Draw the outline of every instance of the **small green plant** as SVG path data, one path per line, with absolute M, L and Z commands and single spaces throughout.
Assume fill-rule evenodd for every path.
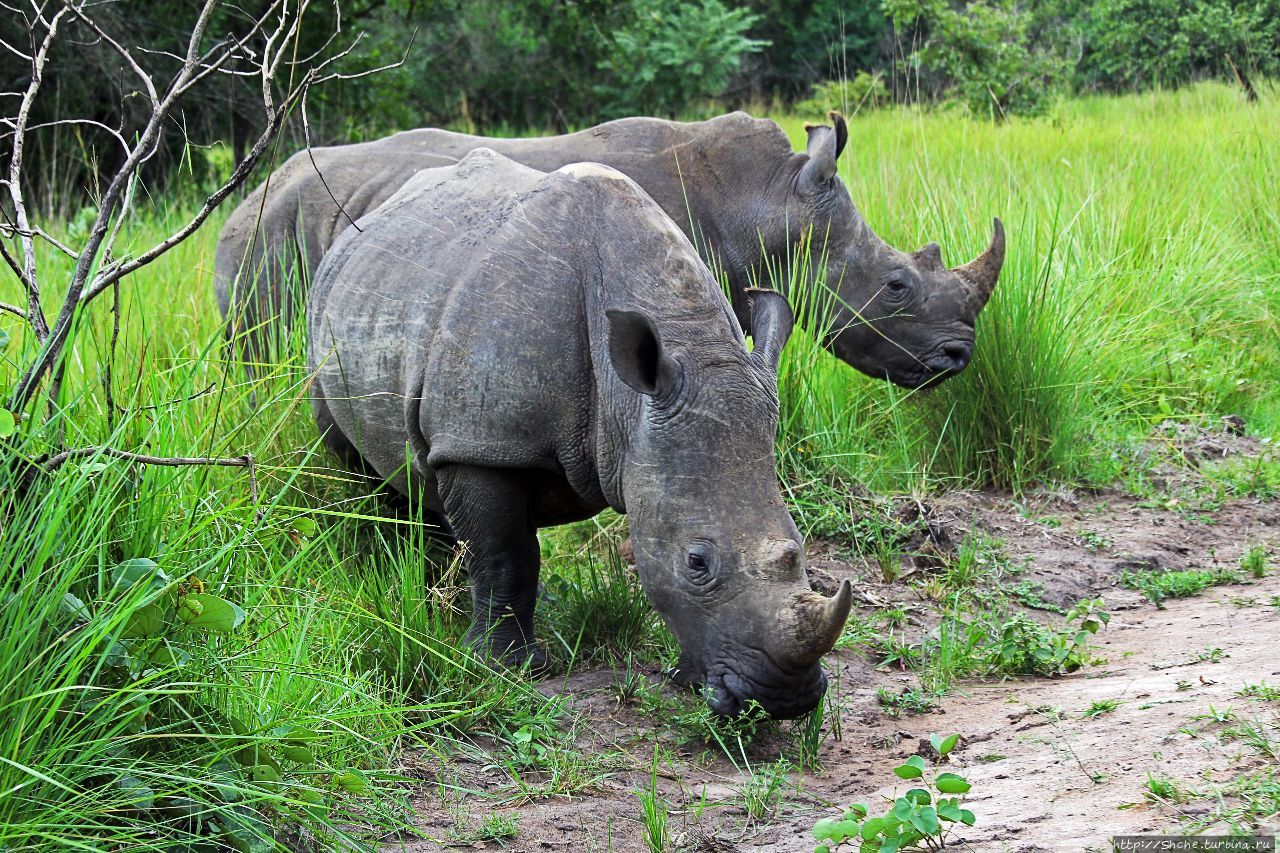
M 1123 702 L 1119 700 L 1111 699 L 1093 701 L 1089 708 L 1084 712 L 1082 716 L 1087 719 L 1092 719 L 1111 712 L 1117 709 Z
M 752 772 L 750 778 L 739 788 L 744 808 L 749 818 L 758 821 L 771 817 L 777 809 L 784 790 L 789 783 L 788 776 L 792 766 L 784 759 L 780 759 Z
M 1183 692 L 1193 689 L 1193 684 L 1189 680 L 1179 679 L 1176 683 L 1176 691 Z
M 1158 777 L 1148 774 L 1145 786 L 1146 790 L 1144 796 L 1154 801 L 1161 802 L 1183 803 L 1189 799 L 1189 794 L 1185 791 L 1174 781 L 1167 777 Z
M 1102 599 L 1081 601 L 1070 609 L 1065 617 L 1066 625 L 1060 630 L 1051 629 L 1021 614 L 1015 615 L 1001 626 L 998 638 L 988 653 L 993 670 L 1003 674 L 1029 674 L 1054 675 L 1064 672 L 1073 672 L 1087 662 L 1086 649 L 1089 638 L 1109 622 L 1111 615 L 1102 609 Z M 1070 623 L 1078 623 L 1073 629 Z
M 1009 591 L 1019 603 L 1028 608 L 1062 614 L 1066 612 L 1063 608 L 1044 599 L 1045 588 L 1042 582 L 1027 580 L 1023 580 L 1010 587 Z
M 1223 649 L 1216 647 L 1207 647 L 1196 654 L 1196 662 L 1220 663 L 1226 655 Z
M 1263 682 L 1255 684 L 1246 684 L 1241 690 L 1237 691 L 1236 695 L 1243 698 L 1251 698 L 1260 699 L 1266 701 L 1280 701 L 1280 687 L 1273 686 Z
M 519 813 L 502 813 L 496 812 L 486 815 L 475 828 L 466 828 L 467 818 L 465 812 L 454 816 L 455 827 L 450 834 L 453 839 L 462 844 L 472 844 L 478 842 L 492 841 L 501 842 L 517 838 L 519 834 Z
M 1210 570 L 1189 570 L 1161 571 L 1145 570 L 1137 572 L 1123 572 L 1119 580 L 1122 586 L 1140 591 L 1158 607 L 1163 607 L 1163 601 L 1168 598 L 1190 597 L 1196 595 L 1205 589 L 1216 585 L 1240 582 L 1241 578 L 1235 571 L 1228 569 Z
M 860 851 L 933 851 L 945 848 L 948 835 L 956 824 L 973 825 L 977 819 L 971 810 L 964 808 L 964 800 L 972 786 L 961 776 L 952 772 L 930 773 L 929 763 L 919 755 L 913 755 L 893 771 L 898 778 L 917 785 L 900 796 L 894 795 L 884 816 L 871 817 L 869 806 L 858 803 L 851 804 L 839 818 L 823 818 L 815 823 L 812 833 L 817 843 L 814 853 L 831 853 L 845 845 L 851 851 L 855 844 Z M 930 735 L 930 741 L 940 761 L 944 761 L 959 742 L 959 734 L 947 736 Z
M 851 115 L 863 110 L 871 110 L 890 102 L 890 96 L 880 73 L 873 74 L 860 70 L 853 79 L 832 80 L 813 84 L 809 97 L 795 104 L 795 112 L 802 116 L 820 116 L 832 109 Z
M 1093 531 L 1084 531 L 1080 536 L 1081 544 L 1088 550 L 1092 552 L 1103 550 L 1111 545 L 1113 541 L 1109 536 Z
M 795 725 L 792 731 L 798 753 L 798 762 L 801 769 L 820 770 L 821 766 L 818 755 L 822 745 L 826 738 L 824 723 L 830 691 L 819 700 L 818 706 Z
M 1267 558 L 1265 546 L 1255 546 L 1246 551 L 1239 561 L 1241 570 L 1256 579 L 1264 578 L 1267 568 Z
M 1215 723 L 1224 724 L 1235 720 L 1235 714 L 1229 709 L 1221 710 L 1217 709 L 1214 705 L 1210 704 L 1206 713 L 1194 715 L 1192 719 L 1197 720 L 1207 720 Z
M 921 691 L 909 688 L 903 688 L 898 694 L 881 686 L 876 692 L 877 700 L 887 716 L 895 718 L 900 716 L 904 712 L 915 714 L 930 713 L 936 709 L 936 702 L 932 697 Z
M 658 748 L 655 744 L 649 784 L 646 790 L 637 791 L 636 796 L 640 799 L 646 846 L 651 853 L 665 853 L 669 850 L 668 809 L 666 803 L 658 789 L 658 775 L 659 753 Z

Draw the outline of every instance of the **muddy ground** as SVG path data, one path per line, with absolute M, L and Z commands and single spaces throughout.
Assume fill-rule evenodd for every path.
M 736 767 L 722 753 L 679 737 L 665 719 L 626 699 L 620 671 L 598 669 L 544 682 L 543 692 L 562 695 L 578 719 L 573 747 L 584 755 L 585 788 L 566 795 L 528 796 L 547 780 L 531 770 L 523 793 L 488 755 L 451 756 L 446 766 L 427 755 L 406 756 L 405 772 L 423 780 L 414 800 L 423 839 L 388 839 L 386 850 L 464 849 L 646 851 L 638 791 L 650 788 L 655 742 L 663 753 L 656 784 L 668 806 L 671 849 L 702 851 L 809 851 L 812 825 L 851 802 L 881 803 L 894 791 L 892 768 L 926 746 L 929 733 L 962 734 L 950 764 L 974 784 L 968 799 L 977 824 L 951 836 L 957 849 L 1010 852 L 1108 850 L 1112 835 L 1185 831 L 1237 805 L 1232 797 L 1149 797 L 1148 779 L 1173 780 L 1176 790 L 1207 794 L 1278 761 L 1222 733 L 1243 719 L 1266 728 L 1280 724 L 1280 702 L 1237 696 L 1246 684 L 1280 684 L 1280 501 L 1251 498 L 1191 507 L 1180 499 L 1188 468 L 1176 468 L 1156 478 L 1165 498 L 1143 500 L 1121 491 L 1048 493 L 1016 501 L 1008 495 L 969 493 L 932 503 L 899 502 L 904 517 L 923 515 L 926 542 L 901 564 L 906 575 L 887 585 L 877 567 L 849 557 L 839 543 L 810 543 L 812 579 L 819 588 L 847 575 L 857 580 L 860 616 L 891 605 L 905 606 L 916 640 L 936 619 L 938 605 L 926 593 L 930 548 L 954 550 L 970 528 L 998 539 L 1037 608 L 1067 607 L 1079 599 L 1102 596 L 1113 619 L 1093 642 L 1093 663 L 1067 676 L 960 682 L 930 713 L 890 716 L 877 698 L 878 687 L 897 692 L 919 686 L 914 674 L 877 667 L 864 651 L 845 649 L 827 658 L 838 725 L 828 719 L 818 771 L 791 771 L 777 803 L 756 819 L 744 808 L 749 761 L 758 773 L 791 743 L 786 732 L 756 739 Z M 1247 547 L 1266 546 L 1271 565 L 1264 578 L 1209 588 L 1195 597 L 1168 599 L 1162 609 L 1116 581 L 1125 571 L 1236 568 Z M 1226 435 L 1176 436 L 1189 460 L 1258 451 Z M 514 820 L 514 838 L 478 840 L 484 821 Z M 1280 833 L 1280 818 L 1273 814 L 1253 823 L 1271 834 Z M 651 690 L 674 692 L 658 675 L 650 675 Z

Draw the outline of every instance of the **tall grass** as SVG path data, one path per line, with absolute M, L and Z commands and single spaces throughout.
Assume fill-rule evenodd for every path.
M 965 262 L 986 247 L 992 215 L 1003 216 L 1009 236 L 1008 256 L 995 296 L 979 320 L 977 350 L 971 367 L 936 390 L 908 395 L 852 373 L 799 339 L 787 349 L 783 459 L 818 456 L 854 479 L 888 490 L 949 483 L 1024 488 L 1041 481 L 1108 482 L 1117 472 L 1116 448 L 1163 418 L 1200 418 L 1237 412 L 1260 435 L 1280 433 L 1280 205 L 1277 201 L 1280 117 L 1275 88 L 1261 104 L 1250 105 L 1231 87 L 1205 83 L 1187 90 L 1062 102 L 1048 117 L 989 124 L 958 113 L 899 110 L 864 113 L 853 118 L 841 174 L 870 225 L 890 243 L 906 250 L 937 239 L 952 265 Z M 798 146 L 804 137 L 799 118 L 781 121 Z
M 270 849 L 266 838 L 322 847 L 373 846 L 375 830 L 403 823 L 405 807 L 391 767 L 406 743 L 436 748 L 540 707 L 544 699 L 518 677 L 492 672 L 457 648 L 466 626 L 465 598 L 455 564 L 411 518 L 396 517 L 318 449 L 307 406 L 300 334 L 281 344 L 289 358 L 249 378 L 225 361 L 210 278 L 217 223 L 122 285 L 118 340 L 104 303 L 86 312 L 53 422 L 28 421 L 0 453 L 0 847 L 161 850 L 178 841 L 214 841 L 242 849 Z M 1125 442 L 1145 435 L 1154 419 L 1240 413 L 1256 433 L 1280 431 L 1280 213 L 1280 112 L 1274 91 L 1252 108 L 1225 87 L 1206 85 L 1182 92 L 1067 102 L 1049 117 L 994 126 L 947 113 L 882 112 L 853 119 L 843 176 L 873 228 L 906 249 L 936 238 L 956 264 L 984 248 L 991 214 L 1006 218 L 1011 249 L 1000 287 L 980 322 L 978 352 L 970 369 L 932 393 L 908 393 L 858 375 L 799 333 L 786 350 L 779 385 L 784 404 L 779 449 L 793 504 L 809 521 L 847 501 L 854 482 L 882 491 L 919 491 L 973 483 L 1023 488 L 1042 481 L 1107 481 Z M 671 646 L 608 546 L 582 550 L 581 529 L 543 535 L 549 578 L 541 638 L 569 665 L 628 654 L 670 655 Z M 253 454 L 258 463 L 256 505 L 244 469 L 144 467 L 102 457 L 72 461 L 50 477 L 27 481 L 20 461 L 45 453 L 61 435 L 67 446 L 103 445 L 167 456 Z M 247 620 L 228 634 L 182 624 L 176 605 L 195 588 L 243 607 Z M 0 352 L 0 386 L 10 384 L 34 345 L 14 317 L 0 315 L 10 341 Z M 153 242 L 177 212 L 129 224 L 121 251 Z M 802 255 L 788 271 L 803 324 L 822 290 L 810 289 Z M 118 584 L 122 562 L 153 559 L 158 586 Z M 164 622 L 147 637 L 126 637 L 152 599 Z M 66 277 L 66 263 L 51 255 L 44 269 L 47 290 Z M 101 385 L 110 363 L 114 406 Z M 801 119 L 781 119 L 799 142 Z

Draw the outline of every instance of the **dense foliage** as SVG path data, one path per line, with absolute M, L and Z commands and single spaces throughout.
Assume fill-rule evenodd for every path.
M 312 5 L 299 56 L 318 50 L 340 25 L 340 39 L 360 38 L 345 65 L 352 72 L 404 61 L 378 74 L 325 87 L 309 99 L 312 141 L 318 144 L 374 136 L 405 127 L 439 125 L 486 133 L 573 128 L 628 114 L 686 115 L 769 102 L 804 103 L 807 110 L 873 107 L 888 100 L 962 103 L 978 115 L 1002 118 L 1010 113 L 1036 113 L 1062 93 L 1129 90 L 1178 85 L 1206 77 L 1269 76 L 1280 72 L 1280 0 L 1027 0 L 884 0 L 878 2 L 760 0 L 573 0 L 345 0 L 339 5 Z M 89 33 L 76 31 L 52 56 L 47 74 L 54 96 L 37 105 L 33 125 L 76 115 L 131 132 L 141 103 L 117 57 Z M 198 174 L 211 158 L 204 147 L 219 141 L 241 151 L 263 121 L 252 78 L 211 78 L 171 128 L 148 176 L 153 182 L 183 165 Z M 78 203 L 53 188 L 92 190 L 95 173 L 118 155 L 108 134 L 90 125 L 45 127 L 32 135 L 40 163 L 30 194 L 43 206 L 74 213 Z M 123 41 L 161 52 L 174 50 L 198 4 L 135 0 L 103 11 L 110 32 Z M 29 75 L 27 64 L 9 51 L 0 51 L 0 91 L 20 91 Z M 25 46 L 29 36 L 19 15 L 0 15 L 0 39 Z M 223 8 L 211 31 L 224 31 L 231 16 L 255 14 L 261 2 Z M 852 90 L 827 81 L 859 80 Z

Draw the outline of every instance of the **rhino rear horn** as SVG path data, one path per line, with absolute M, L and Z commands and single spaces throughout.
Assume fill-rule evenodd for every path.
M 810 159 L 802 167 L 799 177 L 799 189 L 803 192 L 809 192 L 827 183 L 837 174 L 837 160 L 844 148 L 848 138 L 847 126 L 842 116 L 835 111 L 828 113 L 835 127 L 806 124 L 805 128 L 808 138 L 806 151 Z
M 971 286 L 973 296 L 980 310 L 988 301 L 997 283 L 1004 262 L 1006 245 L 1003 224 L 999 218 L 994 218 L 993 237 L 987 250 L 968 264 L 953 269 Z
M 776 376 L 782 351 L 790 337 L 794 323 L 793 314 L 786 298 L 777 291 L 753 288 L 747 291 L 750 300 L 751 312 L 750 330 L 754 346 L 752 356 L 761 366 Z

